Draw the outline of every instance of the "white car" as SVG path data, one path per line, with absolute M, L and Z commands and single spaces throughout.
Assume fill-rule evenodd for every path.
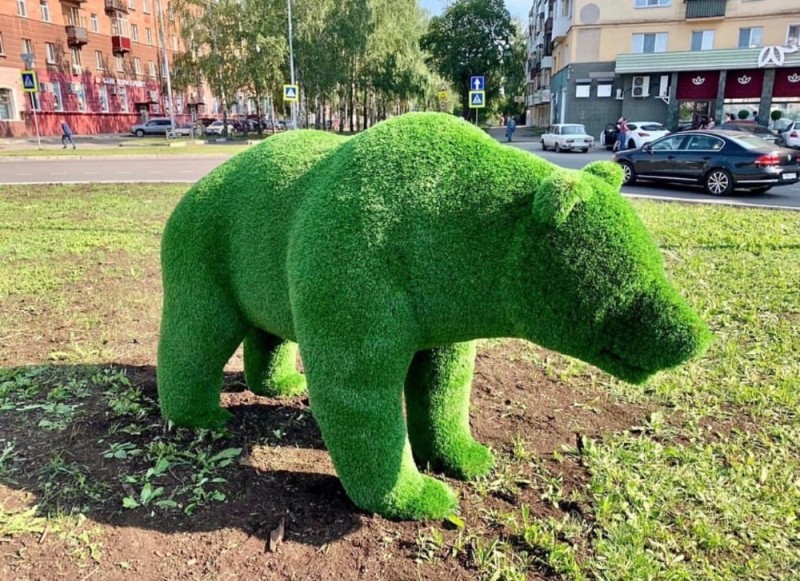
M 585 125 L 577 124 L 554 124 L 548 128 L 547 132 L 541 136 L 541 144 L 542 150 L 553 149 L 557 152 L 564 150 L 572 150 L 579 149 L 584 153 L 588 152 L 590 148 L 594 146 L 594 138 L 586 133 Z
M 222 135 L 223 131 L 223 127 L 224 123 L 220 120 L 216 120 L 208 126 L 205 130 L 206 135 L 214 135 L 218 136 Z M 233 124 L 229 123 L 227 125 L 227 132 L 229 136 L 234 135 L 235 131 Z
M 782 123 L 779 127 L 775 124 L 785 141 L 785 147 L 797 149 L 800 149 L 800 127 L 795 121 L 791 121 L 788 123 Z
M 670 133 L 661 123 L 646 121 L 635 121 L 627 123 L 628 127 L 628 132 L 626 136 L 626 141 L 627 149 L 637 149 L 648 143 L 665 136 Z

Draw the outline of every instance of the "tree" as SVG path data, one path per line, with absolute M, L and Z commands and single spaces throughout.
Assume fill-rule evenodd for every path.
M 485 76 L 486 99 L 491 100 L 498 96 L 513 57 L 513 47 L 516 31 L 510 15 L 502 0 L 458 0 L 446 9 L 442 16 L 432 18 L 428 31 L 420 40 L 420 47 L 428 53 L 426 63 L 458 89 L 465 117 L 469 115 L 468 98 L 470 76 Z

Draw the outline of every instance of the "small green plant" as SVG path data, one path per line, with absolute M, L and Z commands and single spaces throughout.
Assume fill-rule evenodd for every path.
M 431 526 L 428 533 L 424 530 L 419 531 L 415 540 L 416 550 L 416 556 L 415 560 L 418 562 L 430 562 L 441 556 L 443 545 L 444 547 L 444 534 L 438 529 Z
M 772 121 L 776 121 L 780 120 L 783 116 L 783 112 L 781 110 L 777 109 L 775 110 L 774 110 L 770 113 L 770 117 Z
M 740 109 L 737 115 L 740 120 L 744 120 L 748 118 L 750 115 L 750 111 L 745 109 Z

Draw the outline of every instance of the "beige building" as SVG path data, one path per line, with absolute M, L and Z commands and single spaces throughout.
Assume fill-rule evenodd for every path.
M 794 118 L 800 116 L 800 0 L 534 0 L 529 16 L 529 52 L 528 121 L 540 126 L 552 122 L 583 122 L 592 125 L 593 134 L 617 116 L 658 121 L 674 126 L 713 116 L 719 122 L 724 115 L 747 110 L 765 123 L 774 109 Z

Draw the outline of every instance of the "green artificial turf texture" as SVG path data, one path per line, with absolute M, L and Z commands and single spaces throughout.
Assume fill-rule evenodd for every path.
M 703 351 L 709 342 L 708 330 L 666 279 L 657 247 L 628 203 L 619 195 L 620 173 L 610 164 L 594 164 L 582 172 L 567 172 L 536 156 L 503 146 L 465 122 L 440 114 L 412 114 L 386 121 L 351 139 L 314 131 L 291 132 L 271 138 L 220 166 L 197 184 L 179 204 L 166 226 L 162 247 L 164 303 L 158 361 L 159 396 L 164 416 L 180 425 L 211 427 L 224 423 L 231 415 L 218 405 L 224 364 L 245 338 L 246 378 L 256 393 L 295 392 L 303 386 L 294 369 L 291 342 L 299 344 L 305 367 L 311 406 L 346 492 L 359 507 L 392 518 L 442 518 L 457 509 L 456 497 L 445 484 L 419 473 L 413 458 L 462 478 L 478 477 L 492 469 L 492 455 L 470 437 L 467 415 L 475 338 L 517 336 L 594 364 L 621 378 L 638 383 Z M 405 395 L 408 414 L 409 438 L 403 406 Z

